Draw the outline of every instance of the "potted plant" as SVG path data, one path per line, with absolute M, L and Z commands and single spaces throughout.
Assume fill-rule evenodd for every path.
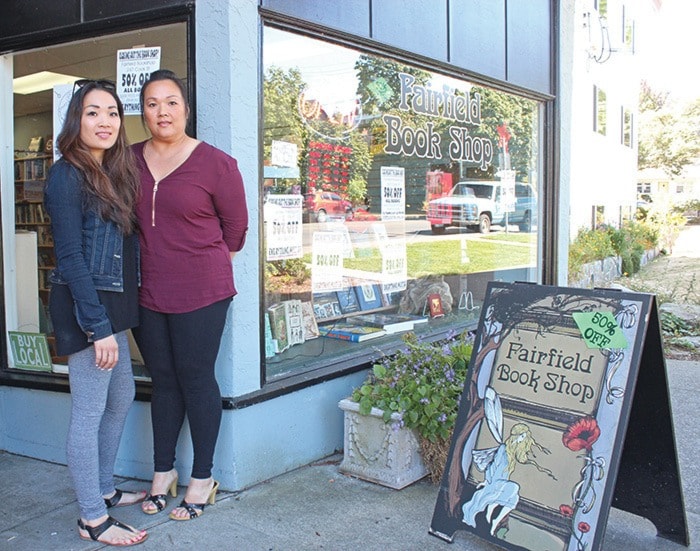
M 341 471 L 399 489 L 427 475 L 434 483 L 439 481 L 447 459 L 450 442 L 474 340 L 468 333 L 451 335 L 443 340 L 432 342 L 421 341 L 413 332 L 404 336 L 404 347 L 396 353 L 383 358 L 373 366 L 366 381 L 354 390 L 350 398 L 341 401 L 339 405 L 345 412 L 344 458 L 340 467 Z

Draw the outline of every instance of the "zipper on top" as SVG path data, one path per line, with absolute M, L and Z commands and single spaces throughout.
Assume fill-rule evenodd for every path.
M 152 208 L 151 217 L 152 227 L 155 227 L 155 211 L 156 195 L 158 190 L 159 182 L 160 181 L 155 181 L 152 193 Z

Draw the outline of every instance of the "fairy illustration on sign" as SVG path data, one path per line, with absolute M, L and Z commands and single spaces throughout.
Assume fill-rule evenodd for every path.
M 487 387 L 484 400 L 484 415 L 491 433 L 499 446 L 471 451 L 473 463 L 478 470 L 485 473 L 485 480 L 478 484 L 472 498 L 463 505 L 463 523 L 476 528 L 476 516 L 485 510 L 486 520 L 490 525 L 490 535 L 495 535 L 498 526 L 516 506 L 519 500 L 520 485 L 509 478 L 518 464 L 535 466 L 538 471 L 547 475 L 556 480 L 554 474 L 548 469 L 541 466 L 534 458 L 533 447 L 545 454 L 550 454 L 549 450 L 537 443 L 526 423 L 517 423 L 512 426 L 508 438 L 503 440 L 503 415 L 499 396 L 492 387 Z M 500 511 L 494 518 L 494 513 L 500 505 Z

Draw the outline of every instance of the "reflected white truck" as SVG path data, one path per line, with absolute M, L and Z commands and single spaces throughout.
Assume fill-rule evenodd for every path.
M 431 200 L 428 205 L 427 217 L 433 234 L 442 234 L 448 226 L 464 227 L 486 233 L 490 231 L 491 225 L 517 225 L 521 231 L 530 232 L 537 215 L 537 198 L 531 185 L 522 183 L 515 183 L 515 208 L 508 211 L 505 198 L 504 187 L 500 181 L 463 181 L 456 184 L 446 196 Z

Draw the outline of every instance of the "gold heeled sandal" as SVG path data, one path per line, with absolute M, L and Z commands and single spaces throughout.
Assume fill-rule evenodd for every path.
M 214 484 L 205 503 L 189 503 L 183 499 L 178 507 L 186 510 L 189 516 L 187 517 L 180 517 L 175 515 L 173 510 L 169 515 L 170 519 L 178 521 L 185 521 L 195 519 L 202 515 L 206 506 L 215 504 L 216 494 L 220 483 L 214 480 Z
M 142 511 L 146 514 L 152 515 L 163 511 L 167 504 L 167 496 L 168 492 L 172 497 L 177 497 L 177 490 L 178 476 L 176 473 L 175 477 L 166 490 L 166 494 L 159 494 L 153 495 L 149 493 L 145 498 L 143 504 L 152 503 L 155 507 L 155 509 L 149 508 L 147 509 L 142 506 Z

